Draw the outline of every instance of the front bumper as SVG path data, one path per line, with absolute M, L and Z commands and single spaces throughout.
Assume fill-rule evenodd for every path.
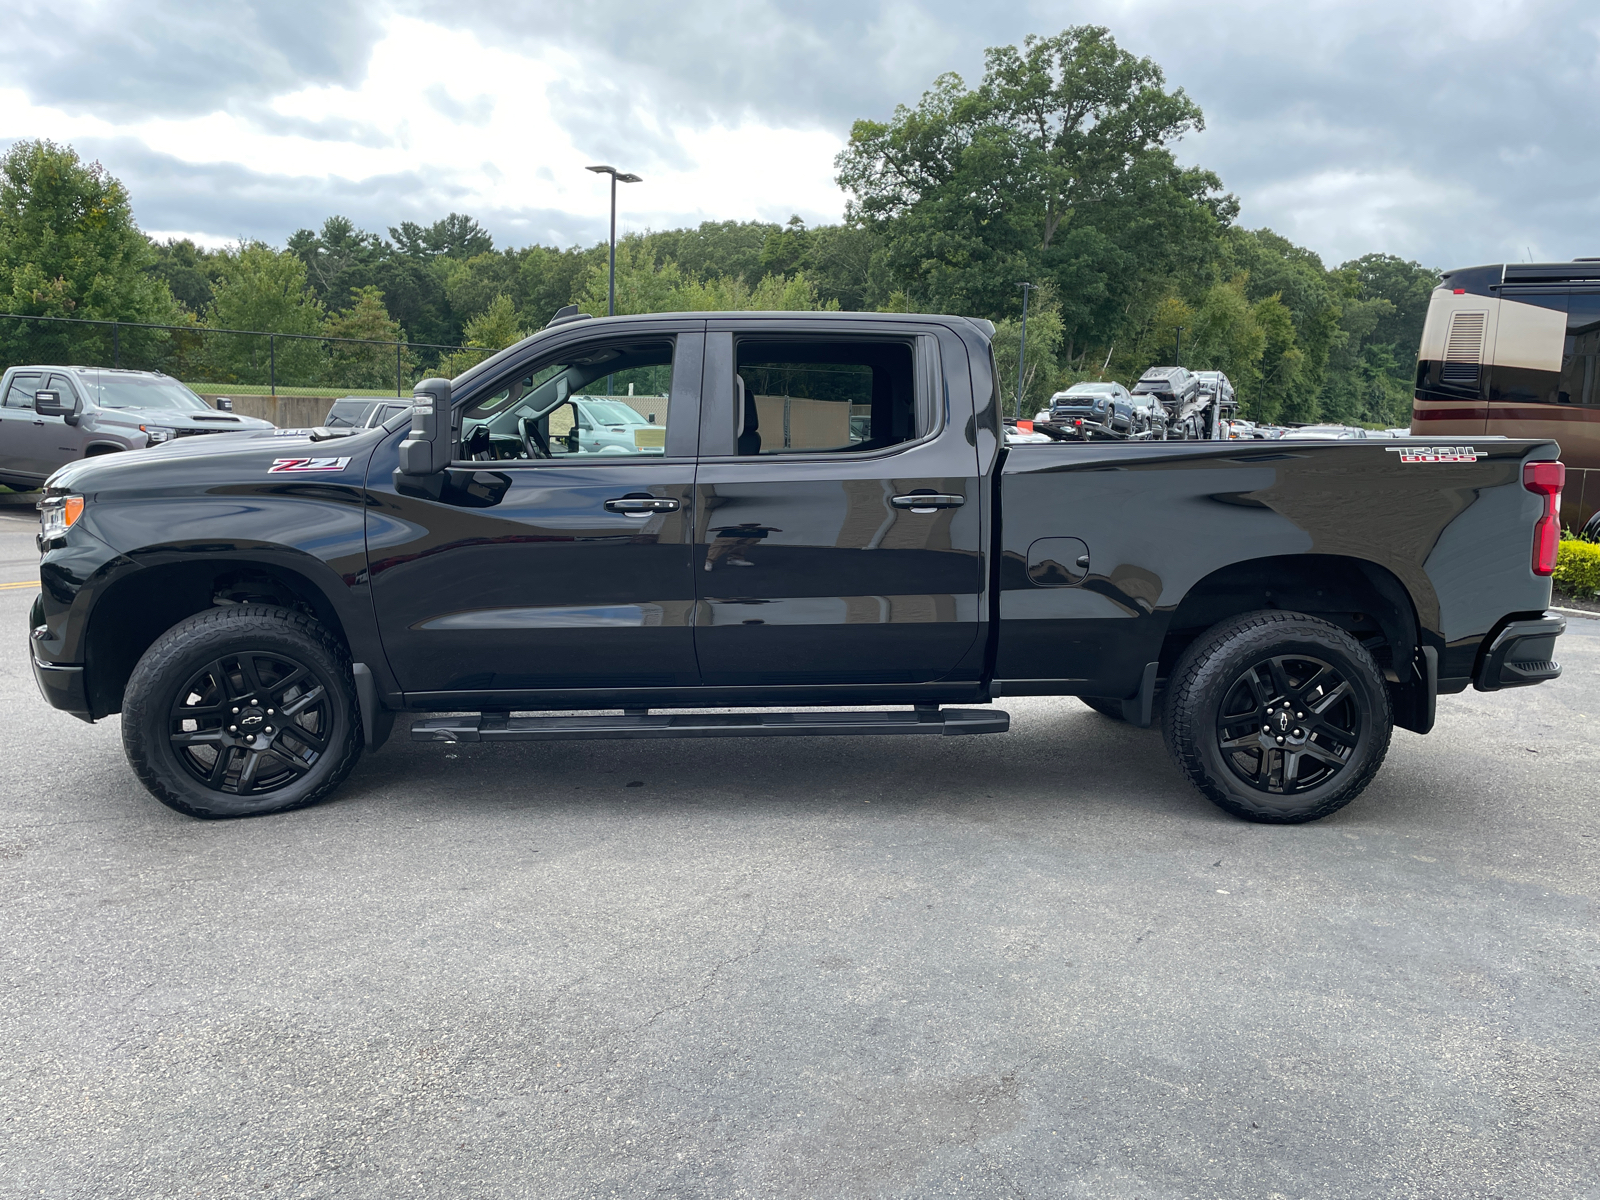
M 30 614 L 29 656 L 37 685 L 44 699 L 51 705 L 92 724 L 93 718 L 87 695 L 85 668 L 81 665 L 48 663 L 41 661 L 34 645 L 48 637 L 49 630 L 45 619 L 42 593 L 33 603 Z
M 1553 657 L 1556 638 L 1566 630 L 1566 618 L 1558 614 L 1547 613 L 1536 619 L 1512 621 L 1499 631 L 1484 654 L 1474 678 L 1474 686 L 1481 691 L 1493 691 L 1536 684 L 1559 678 L 1562 666 Z
M 83 666 L 63 666 L 40 663 L 37 658 L 32 658 L 35 679 L 45 700 L 54 707 L 70 713 L 91 724 L 93 720 L 88 700 Z

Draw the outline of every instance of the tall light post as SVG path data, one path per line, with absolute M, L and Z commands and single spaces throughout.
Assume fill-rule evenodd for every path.
M 1023 397 L 1026 333 L 1029 293 L 1037 286 L 1030 283 L 1022 283 L 1018 285 L 1024 290 L 1019 345 L 1019 361 L 1016 412 L 1017 419 L 1021 420 L 1023 409 Z
M 608 316 L 615 315 L 615 247 L 617 182 L 634 183 L 643 181 L 641 176 L 629 173 L 620 173 L 615 167 L 608 165 L 593 165 L 586 168 L 591 172 L 608 174 L 611 178 L 610 199 L 609 267 L 608 288 Z

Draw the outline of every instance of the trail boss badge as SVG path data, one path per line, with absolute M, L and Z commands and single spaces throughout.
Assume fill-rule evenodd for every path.
M 1401 463 L 1441 463 L 1476 462 L 1479 456 L 1474 446 L 1427 446 L 1387 447 L 1388 452 L 1399 453 Z
M 309 458 L 280 458 L 275 460 L 269 469 L 269 473 L 293 473 L 338 471 L 344 469 L 352 460 L 348 457 L 313 457 Z

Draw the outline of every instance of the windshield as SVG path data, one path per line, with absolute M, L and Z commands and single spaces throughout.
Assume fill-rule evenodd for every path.
M 104 372 L 80 377 L 79 382 L 86 387 L 89 397 L 98 407 L 112 409 L 158 409 L 182 411 L 212 411 L 211 406 L 187 387 L 173 379 L 138 375 L 111 375 Z
M 587 400 L 584 407 L 593 420 L 604 425 L 647 424 L 644 416 L 626 404 L 619 402 L 614 402 Z

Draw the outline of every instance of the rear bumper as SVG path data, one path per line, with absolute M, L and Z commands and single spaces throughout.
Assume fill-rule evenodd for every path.
M 1474 677 L 1474 686 L 1481 691 L 1492 691 L 1537 684 L 1558 678 L 1562 667 L 1554 658 L 1555 641 L 1566 629 L 1566 617 L 1548 613 L 1540 618 L 1510 622 L 1492 639 Z

